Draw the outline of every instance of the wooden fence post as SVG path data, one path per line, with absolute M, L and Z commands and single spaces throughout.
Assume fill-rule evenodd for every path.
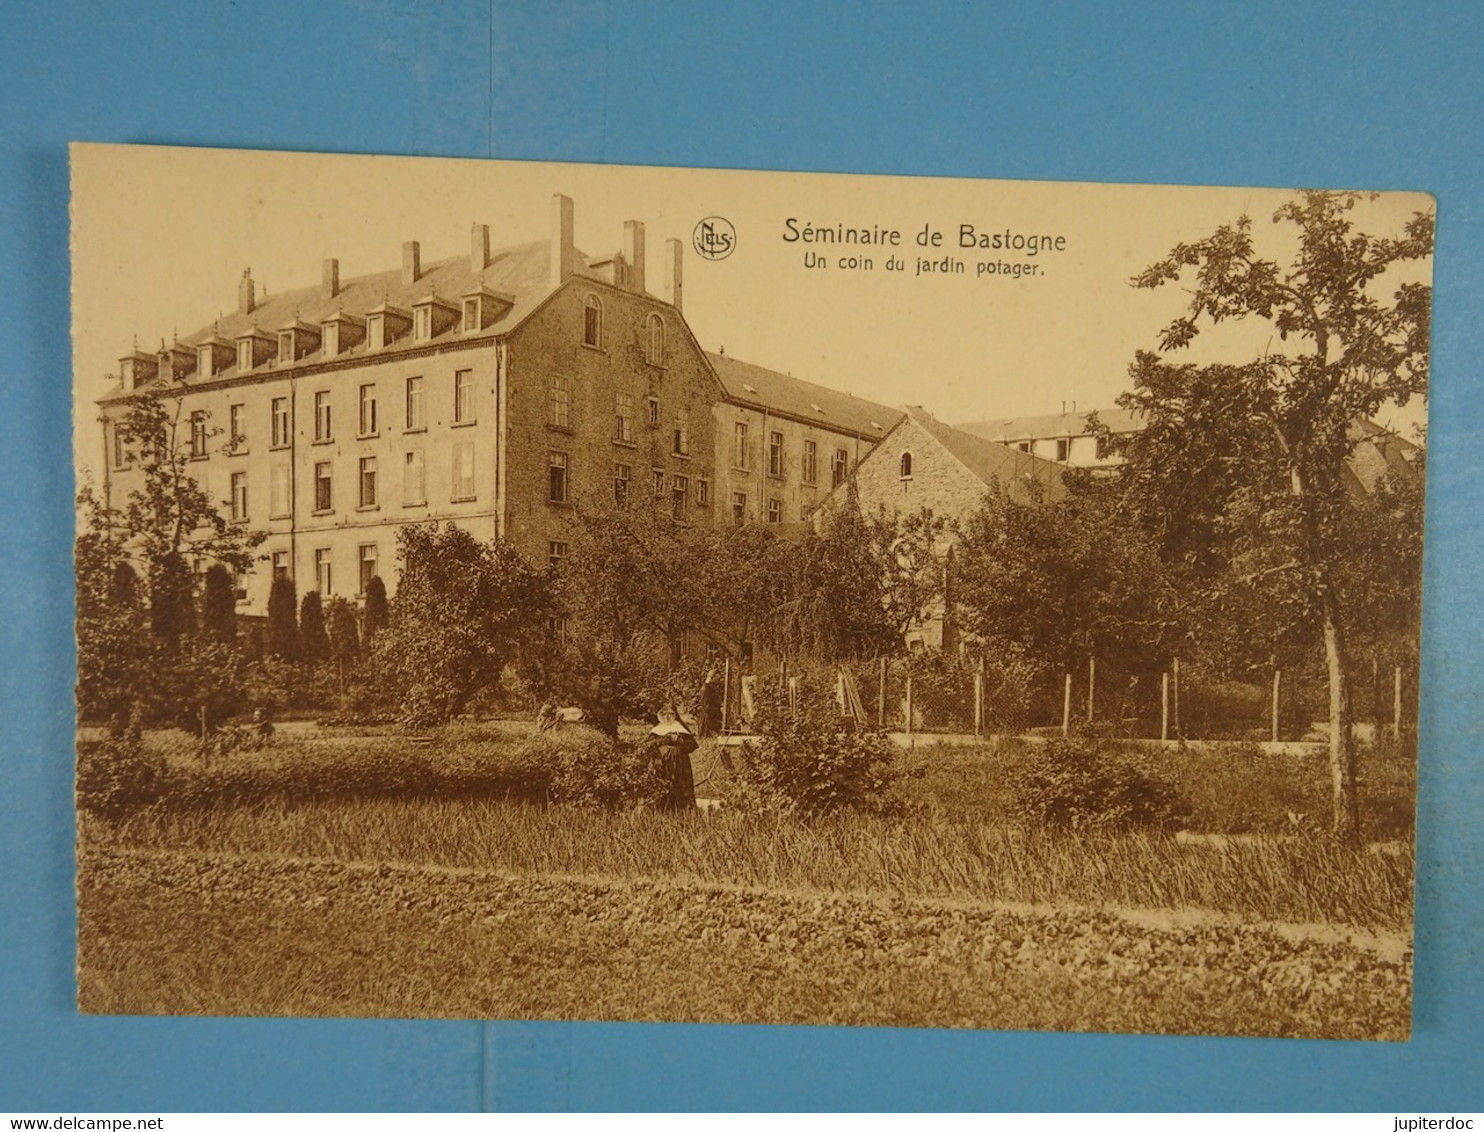
M 1168 742 L 1169 720 L 1169 701 L 1170 681 L 1169 672 L 1163 672 L 1162 677 L 1161 706 L 1162 710 L 1161 719 L 1161 742 Z
M 722 694 L 721 729 L 722 734 L 726 734 L 729 722 L 731 661 L 729 656 L 724 661 L 724 674 Z
M 878 729 L 884 731 L 886 711 L 888 662 L 884 655 L 880 660 L 879 665 L 878 698 Z
M 1271 714 L 1271 736 L 1274 743 L 1279 742 L 1279 714 L 1281 679 L 1281 669 L 1274 667 Z
M 1177 738 L 1183 738 L 1183 733 L 1181 727 L 1180 702 L 1180 663 L 1178 657 L 1174 657 L 1172 666 L 1173 702 L 1173 720 L 1174 732 Z
M 1065 684 L 1062 729 L 1062 734 L 1065 738 L 1069 733 L 1070 712 L 1072 693 L 1072 675 L 1068 672 L 1065 676 Z
M 974 677 L 974 732 L 976 736 L 982 735 L 984 728 L 984 662 L 981 656 Z
M 1092 724 L 1094 717 L 1095 673 L 1095 656 L 1089 656 L 1089 682 L 1087 700 L 1087 723 Z
M 906 677 L 905 690 L 905 731 L 907 735 L 909 749 L 912 745 L 913 723 L 913 695 L 912 678 L 910 671 Z

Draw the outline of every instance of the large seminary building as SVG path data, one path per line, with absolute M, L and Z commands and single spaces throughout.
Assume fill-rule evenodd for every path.
M 342 281 L 337 260 L 324 260 L 320 286 L 260 298 L 249 270 L 241 274 L 235 311 L 152 354 L 135 350 L 120 360 L 119 384 L 100 400 L 105 448 L 104 491 L 117 507 L 141 481 L 119 420 L 138 396 L 159 396 L 177 404 L 177 442 L 188 448 L 190 473 L 235 521 L 268 532 L 261 566 L 239 580 L 239 613 L 264 614 L 272 576 L 285 573 L 324 596 L 361 597 L 373 575 L 395 588 L 396 529 L 407 523 L 448 520 L 485 539 L 506 539 L 537 564 L 564 555 L 575 509 L 648 494 L 683 520 L 700 523 L 796 522 L 811 512 L 902 416 L 902 412 L 702 350 L 683 319 L 682 245 L 667 240 L 659 295 L 650 293 L 644 226 L 625 222 L 620 250 L 592 259 L 573 246 L 573 202 L 557 194 L 548 239 L 491 250 L 488 227 L 474 225 L 468 256 L 424 264 L 417 242 L 405 243 L 400 269 Z

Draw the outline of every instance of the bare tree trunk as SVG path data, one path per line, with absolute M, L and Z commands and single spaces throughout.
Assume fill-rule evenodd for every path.
M 1358 847 L 1361 839 L 1349 679 L 1344 627 L 1332 588 L 1327 584 L 1323 586 L 1322 602 L 1325 647 L 1329 685 L 1329 756 L 1333 796 L 1332 828 L 1336 837 L 1347 844 Z

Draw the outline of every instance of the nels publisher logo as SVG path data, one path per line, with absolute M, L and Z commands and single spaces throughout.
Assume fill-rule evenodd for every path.
M 727 219 L 717 216 L 708 216 L 700 221 L 696 226 L 693 233 L 693 245 L 698 255 L 708 260 L 721 260 L 729 256 L 735 248 L 737 239 L 734 227 Z

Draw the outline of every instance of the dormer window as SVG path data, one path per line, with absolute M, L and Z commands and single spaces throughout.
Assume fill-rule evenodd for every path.
M 899 472 L 901 480 L 910 480 L 913 476 L 913 457 L 911 452 L 902 452 L 899 463 Z
M 421 305 L 414 308 L 414 341 L 426 341 L 432 338 L 432 310 L 430 305 Z
M 336 357 L 349 350 L 365 339 L 366 325 L 361 320 L 342 311 L 338 310 L 324 318 L 320 325 L 320 347 L 325 357 Z
M 384 348 L 386 344 L 385 323 L 385 316 L 381 314 L 373 314 L 368 317 L 368 349 L 377 350 Z
M 198 373 L 203 377 L 213 376 L 217 370 L 214 361 L 214 349 L 210 344 L 197 347 L 198 360 L 197 365 Z
M 466 333 L 476 332 L 481 329 L 480 306 L 480 299 L 476 296 L 464 298 L 463 303 L 462 330 Z
M 646 363 L 662 367 L 665 363 L 665 328 L 663 320 L 657 313 L 651 313 L 646 320 Z
M 407 312 L 385 302 L 368 312 L 366 317 L 367 345 L 368 350 L 380 350 L 392 345 L 396 340 L 407 333 L 413 324 L 413 317 Z
M 280 364 L 290 364 L 294 361 L 295 345 L 295 337 L 292 330 L 280 331 L 278 338 L 278 360 Z
M 238 352 L 237 367 L 242 370 L 251 370 L 253 366 L 253 343 L 251 337 L 245 337 L 238 340 L 237 346 Z
M 586 300 L 584 312 L 583 345 L 597 349 L 602 349 L 602 309 L 601 302 L 595 294 L 589 294 Z

